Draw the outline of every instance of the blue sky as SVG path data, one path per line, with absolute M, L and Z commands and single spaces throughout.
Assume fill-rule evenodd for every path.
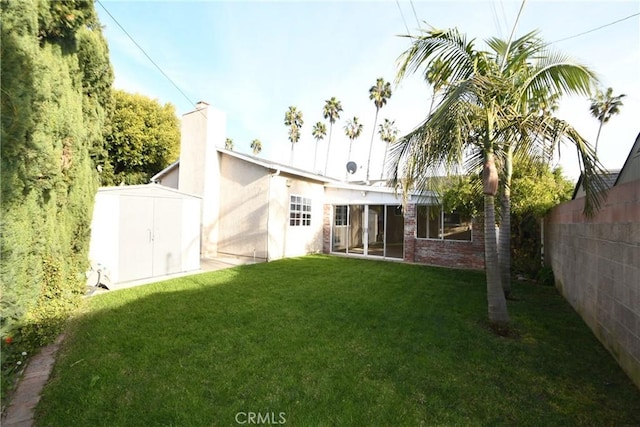
M 322 109 L 326 99 L 335 96 L 342 102 L 344 111 L 334 127 L 331 145 L 329 176 L 343 177 L 349 143 L 343 129 L 346 119 L 357 116 L 364 125 L 362 136 L 354 142 L 351 159 L 363 168 L 353 177 L 363 179 L 375 111 L 367 92 L 379 76 L 392 83 L 393 96 L 380 111 L 378 124 L 385 118 L 393 119 L 402 134 L 409 132 L 426 117 L 432 91 L 420 75 L 409 76 L 398 85 L 394 83 L 398 56 L 409 47 L 409 40 L 398 35 L 418 34 L 418 27 L 427 28 L 427 23 L 438 28 L 457 27 L 484 48 L 483 40 L 496 35 L 507 40 L 520 6 L 520 1 L 360 1 L 300 1 L 278 2 L 238 1 L 143 1 L 129 2 L 101 0 L 102 4 L 182 91 L 189 100 L 150 62 L 97 2 L 96 7 L 105 31 L 115 72 L 115 87 L 174 104 L 179 116 L 194 109 L 190 102 L 204 101 L 227 114 L 227 136 L 233 138 L 236 151 L 250 153 L 250 142 L 257 137 L 263 144 L 262 158 L 288 164 L 291 147 L 283 121 L 288 106 L 294 105 L 303 112 L 304 123 L 301 139 L 295 148 L 294 166 L 313 170 L 315 140 L 310 136 L 313 124 L 322 120 Z M 604 87 L 612 86 L 615 94 L 626 93 L 621 113 L 604 126 L 599 144 L 599 155 L 606 168 L 621 168 L 640 129 L 640 15 L 565 41 L 561 40 L 640 13 L 640 1 L 544 1 L 528 0 L 516 29 L 516 37 L 535 29 L 556 49 L 568 54 L 591 67 L 598 75 Z M 589 113 L 589 101 L 585 98 L 565 98 L 557 115 L 569 121 L 590 141 L 595 141 L 598 123 Z M 563 147 L 559 161 L 569 178 L 578 176 L 577 159 L 571 147 Z M 379 176 L 384 148 L 376 133 L 372 158 L 372 176 Z M 327 138 L 320 142 L 316 170 L 324 166 Z

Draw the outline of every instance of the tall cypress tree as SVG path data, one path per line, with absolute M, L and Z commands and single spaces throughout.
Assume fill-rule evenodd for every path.
M 1 105 L 2 109 L 1 132 L 1 253 L 2 319 L 0 324 L 3 337 L 19 328 L 43 342 L 47 340 L 77 303 L 83 292 L 84 273 L 88 266 L 89 230 L 98 175 L 92 157 L 98 157 L 103 150 L 104 125 L 109 107 L 113 77 L 107 49 L 92 2 L 79 0 L 61 2 L 53 0 L 3 0 L 1 4 L 2 15 L 1 34 Z

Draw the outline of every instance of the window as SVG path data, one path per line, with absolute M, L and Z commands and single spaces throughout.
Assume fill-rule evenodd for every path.
M 467 217 L 456 212 L 450 213 L 444 213 L 439 205 L 419 205 L 417 208 L 417 231 L 416 236 L 420 238 L 437 239 L 467 241 L 471 241 L 471 218 Z
M 335 207 L 335 212 L 334 225 L 337 226 L 344 226 L 348 225 L 347 218 L 347 210 L 348 206 L 344 205 L 339 205 Z
M 303 196 L 290 195 L 290 226 L 311 226 L 311 199 L 302 197 Z

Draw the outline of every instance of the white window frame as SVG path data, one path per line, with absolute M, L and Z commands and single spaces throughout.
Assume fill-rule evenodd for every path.
M 291 194 L 290 197 L 289 222 L 289 226 L 295 227 L 304 226 L 311 226 L 312 199 L 295 194 Z
M 444 239 L 444 232 L 445 229 L 444 224 L 444 219 L 445 215 L 444 210 L 442 205 L 416 205 L 416 220 L 415 235 L 416 239 L 433 240 L 439 240 L 437 241 L 445 240 L 461 242 L 473 242 L 473 234 L 468 240 L 452 239 Z M 436 207 L 440 210 L 439 215 L 438 228 L 437 233 L 438 237 L 428 237 L 430 233 L 429 232 L 430 221 L 429 220 L 430 209 Z M 419 213 L 418 211 L 420 207 L 427 207 L 426 226 L 425 228 L 427 237 L 418 237 L 418 221 L 420 221 Z M 470 223 L 470 231 L 472 231 L 472 226 Z
M 334 227 L 345 227 L 349 225 L 349 205 L 335 205 L 334 210 L 335 215 L 334 220 Z M 339 208 L 344 208 L 344 211 L 340 213 L 338 212 Z M 340 219 L 340 223 L 338 223 L 338 219 Z M 342 211 L 342 209 L 339 210 Z

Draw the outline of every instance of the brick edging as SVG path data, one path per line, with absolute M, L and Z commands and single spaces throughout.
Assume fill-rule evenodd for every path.
M 42 348 L 39 353 L 29 361 L 20 379 L 2 420 L 2 427 L 29 427 L 33 425 L 35 409 L 40 399 L 41 393 L 50 376 L 55 361 L 55 357 L 64 337 L 62 333 L 54 342 Z

